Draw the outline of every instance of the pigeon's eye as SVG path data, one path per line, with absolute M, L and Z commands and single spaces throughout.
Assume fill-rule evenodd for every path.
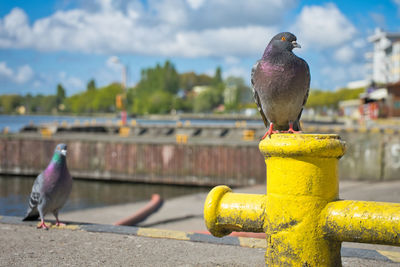
M 286 41 L 286 39 L 283 35 L 281 38 L 282 41 Z

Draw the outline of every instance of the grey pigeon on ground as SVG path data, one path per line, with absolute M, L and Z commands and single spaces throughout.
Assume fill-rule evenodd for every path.
M 257 61 L 252 70 L 251 79 L 254 97 L 256 103 L 265 124 L 268 130 L 262 138 L 281 131 L 285 132 L 294 133 L 301 131 L 299 120 L 304 106 L 308 97 L 310 82 L 310 74 L 308 64 L 302 59 L 298 57 L 292 52 L 293 48 L 300 48 L 296 36 L 288 32 L 284 32 L 276 35 L 272 38 L 265 50 L 261 59 Z
M 54 154 L 47 168 L 35 179 L 30 197 L 28 209 L 24 218 L 23 219 L 24 221 L 31 220 L 37 220 L 40 216 L 41 222 L 38 228 L 48 229 L 48 226 L 45 224 L 44 219 L 45 215 L 50 212 L 55 216 L 57 226 L 63 225 L 58 218 L 58 212 L 63 207 L 67 200 L 71 191 L 72 185 L 72 178 L 68 170 L 66 161 L 67 145 L 63 144 L 58 144 L 55 149 Z

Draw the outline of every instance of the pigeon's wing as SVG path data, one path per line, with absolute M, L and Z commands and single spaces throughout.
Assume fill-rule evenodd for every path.
M 39 203 L 40 197 L 41 187 L 43 183 L 43 173 L 41 173 L 35 180 L 33 185 L 32 187 L 32 191 L 30 195 L 29 204 L 25 217 L 24 216 L 23 221 L 31 220 L 35 220 L 39 217 L 39 213 L 37 207 Z
M 303 101 L 301 110 L 296 121 L 295 122 L 293 126 L 294 130 L 299 131 L 301 131 L 300 120 L 302 113 L 302 112 L 307 101 L 309 95 L 310 85 L 310 74 L 309 67 L 307 63 L 307 62 L 300 58 L 304 65 L 306 70 L 306 75 L 305 86 L 306 90 Z
M 304 97 L 303 104 L 302 103 L 303 107 L 304 107 L 307 101 L 309 95 L 310 85 L 310 80 L 311 80 L 309 67 L 307 63 L 307 62 L 302 59 L 301 59 L 303 62 L 305 66 L 306 70 L 306 83 L 305 85 L 307 89 Z M 301 113 L 300 114 L 301 116 Z
M 255 88 L 253 77 L 255 70 L 256 70 L 259 63 L 259 61 L 257 61 L 253 66 L 251 72 L 251 80 L 253 95 L 255 102 L 260 113 L 264 123 L 267 128 L 269 127 L 269 124 L 261 105 L 259 96 L 256 89 Z

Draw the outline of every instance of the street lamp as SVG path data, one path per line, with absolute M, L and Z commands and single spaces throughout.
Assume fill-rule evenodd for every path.
M 119 58 L 117 56 L 113 56 L 110 60 L 114 63 L 121 66 L 122 70 L 122 80 L 121 84 L 123 91 L 123 95 L 118 97 L 125 99 L 126 99 L 126 93 L 127 75 L 127 66 L 121 62 Z M 125 106 L 122 102 L 122 100 L 120 100 L 122 104 L 121 105 L 121 114 L 120 112 L 121 117 L 122 125 L 126 125 L 127 119 L 127 112 Z

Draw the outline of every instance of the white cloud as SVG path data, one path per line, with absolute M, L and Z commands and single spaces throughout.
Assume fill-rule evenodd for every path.
M 116 56 L 113 56 L 109 57 L 106 61 L 106 66 L 111 69 L 115 70 L 120 69 L 119 63 L 117 62 L 119 62 L 119 58 Z
M 257 0 L 235 1 L 234 2 L 227 0 L 205 0 L 199 8 L 190 13 L 191 21 L 191 26 L 194 28 L 212 28 L 216 26 L 219 27 L 232 27 L 254 25 L 260 25 L 265 26 L 276 25 L 282 22 L 286 13 L 296 6 L 297 2 L 296 0 Z
M 307 49 L 324 49 L 332 47 L 336 47 L 354 38 L 354 36 L 357 32 L 354 26 L 340 11 L 334 4 L 330 3 L 322 6 L 305 6 L 300 13 L 295 22 L 292 30 L 298 38 L 300 44 L 304 43 L 303 47 Z
M 164 0 L 160 1 L 149 0 L 145 9 L 138 1 L 133 4 L 125 4 L 124 10 L 117 6 L 116 2 L 108 0 L 97 0 L 97 8 L 91 10 L 85 9 L 74 9 L 63 11 L 58 11 L 50 16 L 39 19 L 30 24 L 26 12 L 16 7 L 0 21 L 0 48 L 27 48 L 45 51 L 80 51 L 88 53 L 137 53 L 147 55 L 178 56 L 187 57 L 214 56 L 218 57 L 251 55 L 260 54 L 269 39 L 276 33 L 279 19 L 295 4 L 295 0 L 278 1 L 274 0 L 255 0 L 243 1 L 233 4 L 229 1 L 223 0 Z
M 224 70 L 223 74 L 223 78 L 225 79 L 230 76 L 240 77 L 244 79 L 245 81 L 246 82 L 250 80 L 250 75 L 251 71 L 242 67 L 238 66 L 234 66 L 232 67 L 231 67 L 226 70 Z
M 28 81 L 33 78 L 34 73 L 30 66 L 29 65 L 25 65 L 21 67 L 20 67 L 16 73 L 15 77 L 15 81 L 18 83 L 22 84 L 27 82 Z
M 70 95 L 74 94 L 83 90 L 85 90 L 85 85 L 83 81 L 80 78 L 73 76 L 68 75 L 66 72 L 62 71 L 63 72 L 59 72 L 58 77 L 58 81 L 63 85 L 66 90 L 67 94 Z
M 179 55 L 189 57 L 212 56 L 219 56 L 221 57 L 234 55 L 236 56 L 257 55 L 261 55 L 269 39 L 276 33 L 277 29 L 273 27 L 249 26 L 245 27 L 210 29 L 200 31 L 180 32 L 172 42 L 162 44 L 162 46 L 156 49 L 166 55 L 170 54 L 175 55 Z
M 295 20 L 291 29 L 296 35 L 300 44 L 307 52 L 304 54 L 310 56 L 311 50 L 314 54 L 309 62 L 312 75 L 312 82 L 313 86 L 317 85 L 326 88 L 334 88 L 344 86 L 350 81 L 364 79 L 366 74 L 366 70 L 363 55 L 367 46 L 365 39 L 348 18 L 340 11 L 336 5 L 332 3 L 322 5 L 304 6 Z M 313 77 L 317 77 L 318 80 L 314 80 Z
M 37 80 L 36 81 L 35 80 L 33 84 L 34 88 L 40 88 L 42 86 L 42 82 Z
M 339 65 L 328 65 L 324 66 L 321 70 L 321 74 L 327 78 L 330 84 L 328 88 L 344 86 L 351 81 L 365 79 L 366 69 L 365 64 L 361 63 L 353 63 L 355 64 Z
M 377 27 L 385 28 L 386 24 L 386 19 L 384 15 L 380 13 L 374 12 L 372 12 L 369 14 L 372 19 Z M 400 0 L 399 0 L 399 4 L 400 2 Z
M 201 6 L 202 6 L 205 0 L 187 0 L 187 2 L 192 9 L 197 9 Z
M 10 69 L 5 62 L 0 62 L 0 76 L 6 77 L 8 78 L 12 78 L 13 74 L 13 70 Z
M 6 62 L 0 62 L 0 77 L 2 77 L 8 80 L 18 84 L 23 84 L 27 82 L 33 78 L 34 74 L 33 70 L 32 69 L 29 65 L 24 65 L 18 68 L 18 70 L 14 70 L 8 67 Z
M 67 85 L 65 86 L 72 87 L 72 89 L 76 89 L 81 90 L 84 88 L 84 82 L 80 79 L 76 77 L 70 77 L 66 80 L 65 84 Z
M 224 60 L 227 64 L 231 65 L 235 65 L 239 63 L 240 61 L 240 59 L 236 57 L 232 56 L 227 56 L 227 58 L 226 56 Z
M 336 50 L 334 54 L 334 58 L 338 61 L 342 63 L 347 63 L 351 62 L 354 58 L 355 57 L 355 53 L 354 49 L 350 46 L 349 45 L 345 45 Z

